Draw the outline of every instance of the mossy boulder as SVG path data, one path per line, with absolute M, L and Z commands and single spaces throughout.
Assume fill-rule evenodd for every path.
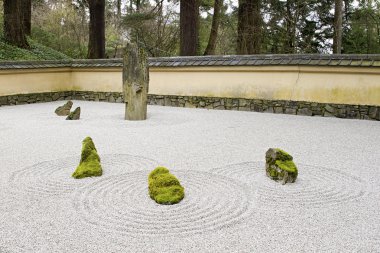
M 76 169 L 72 176 L 77 179 L 88 177 L 101 176 L 102 174 L 102 168 L 100 162 L 100 158 L 98 154 L 94 144 L 91 138 L 90 137 L 86 137 L 83 141 L 82 146 L 81 158 L 79 166 Z
M 56 108 L 55 113 L 59 116 L 68 116 L 70 113 L 70 111 L 72 107 L 73 103 L 72 101 L 70 101 L 66 102 L 63 106 L 58 106 L 60 107 Z
M 293 161 L 293 157 L 286 152 L 280 149 L 274 148 L 270 148 L 266 153 L 266 175 L 273 180 L 282 182 L 282 184 L 290 183 L 294 183 L 296 181 L 298 174 L 298 170 L 296 166 Z
M 175 176 L 171 174 L 167 168 L 162 167 L 158 167 L 152 171 L 149 175 L 148 179 L 149 189 L 149 196 L 159 204 L 169 205 L 179 203 L 184 197 L 184 189 L 181 185 L 179 181 Z
M 80 119 L 80 115 L 81 111 L 80 107 L 77 107 L 74 111 L 70 113 L 66 119 L 67 120 L 78 120 Z

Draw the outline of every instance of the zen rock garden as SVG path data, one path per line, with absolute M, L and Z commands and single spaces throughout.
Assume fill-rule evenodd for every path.
M 132 0 L 128 1 L 0 0 L 0 253 L 98 253 L 123 252 L 185 253 L 380 252 L 380 183 L 376 176 L 380 170 L 380 0 L 370 1 L 258 1 Z
M 132 44 L 127 49 L 124 57 L 123 80 L 123 88 L 125 100 L 125 120 L 146 120 L 147 116 L 147 96 L 149 84 L 149 76 L 146 53 L 143 50 Z M 176 177 L 165 167 L 157 167 L 148 175 L 148 187 L 149 195 L 157 204 L 170 205 L 179 203 L 185 196 L 184 188 Z M 266 153 L 266 174 L 270 179 L 281 182 L 283 184 L 296 182 L 298 174 L 297 168 L 293 161 L 293 157 L 283 150 L 276 148 L 270 148 Z M 72 175 L 76 179 L 101 176 L 103 172 L 100 162 L 101 161 L 91 137 L 87 137 L 83 140 L 80 164 Z M 55 110 L 57 115 L 64 116 L 68 115 L 66 120 L 77 120 L 80 116 L 80 106 L 70 113 L 70 110 L 73 104 L 71 100 L 66 103 Z
M 149 84 L 149 75 L 146 55 L 144 51 L 131 44 L 126 50 L 124 59 L 123 78 L 123 88 L 125 100 L 125 120 L 146 120 L 147 116 L 147 96 Z M 159 204 L 170 205 L 179 203 L 185 196 L 185 192 L 184 188 L 176 177 L 165 167 L 157 167 L 148 175 L 148 190 L 150 198 Z M 265 157 L 266 161 L 266 174 L 270 179 L 283 183 L 281 184 L 292 183 L 296 181 L 298 174 L 297 168 L 293 161 L 293 157 L 283 150 L 276 148 L 270 148 L 266 153 Z M 81 159 L 79 164 L 72 176 L 77 179 L 88 177 L 97 177 L 102 175 L 102 170 L 101 161 L 91 137 L 86 137 L 83 141 L 82 146 Z M 73 102 L 69 101 L 56 109 L 55 113 L 60 116 L 67 116 L 66 120 L 78 120 L 80 117 L 80 107 L 77 107 L 74 111 L 70 112 Z

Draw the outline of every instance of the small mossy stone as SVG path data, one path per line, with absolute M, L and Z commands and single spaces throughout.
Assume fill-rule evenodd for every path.
M 266 175 L 273 180 L 282 182 L 284 184 L 289 183 L 293 183 L 296 181 L 298 174 L 298 170 L 295 164 L 291 155 L 284 151 L 280 149 L 274 148 L 270 148 L 266 153 Z
M 72 176 L 77 179 L 88 177 L 101 176 L 102 174 L 102 168 L 100 162 L 100 158 L 98 154 L 94 144 L 91 138 L 87 137 L 83 140 L 82 144 L 82 148 L 80 164 L 78 166 Z
M 158 203 L 168 205 L 179 203 L 184 197 L 184 189 L 181 185 L 179 181 L 175 176 L 171 174 L 167 168 L 162 167 L 158 167 L 150 173 L 148 178 L 149 192 L 150 197 Z
M 66 119 L 67 120 L 78 120 L 80 119 L 80 115 L 81 111 L 80 107 L 77 107 L 74 111 L 70 113 Z
M 70 111 L 72 107 L 73 103 L 72 101 L 70 101 L 66 102 L 63 106 L 58 106 L 60 107 L 56 108 L 55 113 L 59 116 L 68 116 L 70 113 Z

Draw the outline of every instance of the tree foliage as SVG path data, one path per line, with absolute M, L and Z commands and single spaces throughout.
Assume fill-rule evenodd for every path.
M 194 0 L 198 6 L 190 12 L 193 17 L 199 15 L 188 24 L 192 35 L 181 40 L 191 48 L 193 54 L 217 54 L 258 53 L 269 54 L 304 53 L 332 53 L 334 45 L 334 9 L 336 0 L 240 0 L 240 22 L 238 1 L 226 0 Z M 129 40 L 145 48 L 149 55 L 155 57 L 180 55 L 181 47 L 180 0 L 105 0 L 105 46 L 104 57 L 122 57 L 123 48 Z M 90 16 L 88 0 L 32 0 L 30 39 L 36 42 L 59 51 L 73 58 L 87 58 L 90 35 L 89 37 Z M 373 0 L 343 0 L 341 53 L 353 54 L 380 53 L 380 2 Z M 4 31 L 4 1 L 0 1 L 0 35 L 3 38 L 10 35 Z M 254 6 L 247 20 L 252 26 L 242 26 L 242 17 L 246 17 L 247 8 L 241 8 L 248 3 L 260 3 Z M 28 31 L 24 40 L 22 36 L 20 41 L 27 41 Z M 23 42 L 18 45 L 27 47 Z M 20 22 L 11 28 L 17 28 Z M 215 8 L 218 15 L 214 15 Z

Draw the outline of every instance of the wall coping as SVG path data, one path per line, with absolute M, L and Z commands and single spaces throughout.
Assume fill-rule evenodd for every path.
M 149 58 L 149 66 L 161 68 L 192 67 L 223 66 L 324 66 L 347 67 L 363 67 L 380 68 L 380 54 L 350 55 L 329 55 L 307 54 L 301 54 L 297 55 L 235 55 L 213 56 L 164 57 L 153 58 Z M 26 61 L 0 61 L 0 70 L 34 69 L 49 68 L 118 68 L 123 66 L 123 61 L 120 57 L 115 59 L 86 59 L 64 60 Z

